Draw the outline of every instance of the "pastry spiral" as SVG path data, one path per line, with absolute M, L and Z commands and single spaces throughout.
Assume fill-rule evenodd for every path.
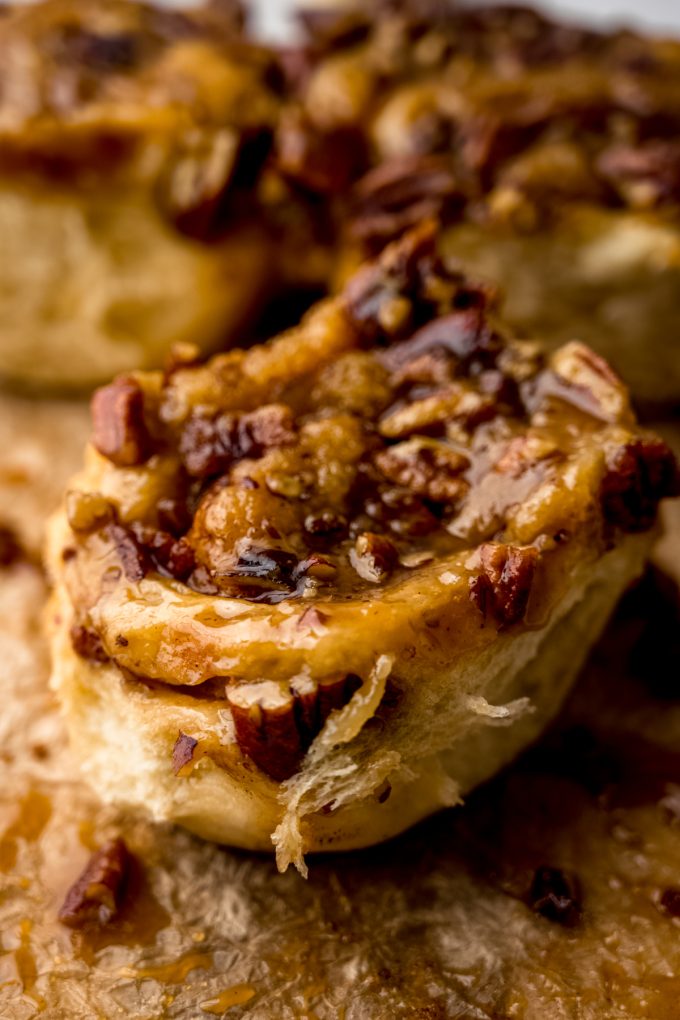
M 251 317 L 272 271 L 272 242 L 258 207 L 257 186 L 275 122 L 278 100 L 270 84 L 272 57 L 239 39 L 240 9 L 233 0 L 190 13 L 121 0 L 45 0 L 8 9 L 0 20 L 0 302 L 0 375 L 24 386 L 77 389 L 106 381 L 119 371 L 160 365 L 173 342 L 191 341 L 204 350 L 216 349 Z
M 645 562 L 660 499 L 678 490 L 676 463 L 664 442 L 637 427 L 624 385 L 601 358 L 577 342 L 546 356 L 537 343 L 512 339 L 497 320 L 487 290 L 444 266 L 428 225 L 402 238 L 351 278 L 341 295 L 315 306 L 298 327 L 258 347 L 220 354 L 204 365 L 176 361 L 166 372 L 122 376 L 93 397 L 93 435 L 84 468 L 50 527 L 49 560 L 56 587 L 53 629 L 54 675 L 74 743 L 94 784 L 106 798 L 144 806 L 211 839 L 259 849 L 276 846 L 279 864 L 303 867 L 304 852 L 358 847 L 383 840 L 458 798 L 515 754 L 553 716 L 619 595 Z

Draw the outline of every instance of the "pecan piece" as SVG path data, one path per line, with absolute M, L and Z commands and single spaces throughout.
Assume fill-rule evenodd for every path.
M 466 456 L 441 443 L 415 438 L 396 445 L 378 453 L 375 459 L 376 465 L 386 478 L 433 502 L 455 504 L 465 496 L 469 488 L 468 483 L 460 476 L 469 466 L 470 462 Z
M 296 440 L 293 412 L 286 405 L 270 404 L 244 414 L 225 413 L 213 418 L 195 415 L 190 418 L 184 428 L 180 440 L 180 455 L 189 474 L 198 478 L 207 478 L 224 472 L 238 460 L 261 457 L 268 449 L 289 445 Z
M 680 889 L 672 887 L 668 887 L 662 894 L 660 900 L 660 905 L 667 914 L 674 918 L 680 918 Z
M 130 869 L 131 857 L 123 840 L 118 837 L 109 841 L 93 854 L 81 875 L 69 889 L 59 913 L 59 921 L 72 928 L 79 928 L 91 926 L 103 926 L 109 923 L 121 906 Z
M 481 572 L 469 580 L 469 597 L 484 616 L 492 616 L 501 628 L 508 627 L 522 620 L 525 615 L 539 555 L 536 549 L 486 543 L 479 548 Z
M 601 175 L 621 193 L 624 199 L 633 205 L 647 207 L 661 203 L 680 199 L 680 143 L 674 139 L 658 139 L 641 145 L 615 144 L 603 151 L 597 161 L 597 168 Z
M 398 553 L 393 543 L 387 537 L 368 532 L 364 532 L 357 537 L 354 548 L 349 553 L 350 562 L 354 569 L 361 578 L 372 583 L 380 583 L 386 580 L 397 566 L 399 561 Z
M 627 390 L 623 383 L 606 361 L 585 345 L 576 340 L 565 345 L 556 352 L 551 360 L 551 367 L 560 382 L 566 385 L 560 387 L 556 394 L 580 407 L 588 413 L 606 422 L 620 422 L 630 419 L 631 413 Z M 547 384 L 549 392 L 550 383 L 548 378 Z
M 419 400 L 402 402 L 384 415 L 379 424 L 379 434 L 389 439 L 401 439 L 417 433 L 433 436 L 445 435 L 450 424 L 456 424 L 473 431 L 478 425 L 495 417 L 499 409 L 493 397 L 481 394 L 467 382 L 455 382 Z
M 537 869 L 533 878 L 529 894 L 529 902 L 531 909 L 545 918 L 567 927 L 572 927 L 578 923 L 581 917 L 581 904 L 575 879 L 570 879 L 559 869 L 544 866 Z
M 362 171 L 366 160 L 365 145 L 361 133 L 357 128 L 347 125 L 323 131 L 310 124 L 298 111 L 286 113 L 278 127 L 275 162 L 277 167 L 284 177 L 311 192 L 325 195 L 343 193 Z
M 148 552 L 140 543 L 131 530 L 120 524 L 112 523 L 107 526 L 107 533 L 114 546 L 122 564 L 125 575 L 131 582 L 139 582 L 144 578 L 151 568 L 150 558 Z
M 86 534 L 98 530 L 114 519 L 115 514 L 113 505 L 100 493 L 77 490 L 72 490 L 66 493 L 66 512 L 70 527 L 75 533 Z
M 16 535 L 12 529 L 4 525 L 0 525 L 0 567 L 6 567 L 10 566 L 22 558 L 23 554 L 20 543 Z
M 227 689 L 227 696 L 235 726 L 237 741 L 242 752 L 254 762 L 258 768 L 277 782 L 285 781 L 297 771 L 308 748 L 323 726 L 331 711 L 344 706 L 362 683 L 355 675 L 338 675 L 317 683 L 306 678 L 297 678 L 289 685 L 268 681 L 240 684 Z
M 151 454 L 151 441 L 144 418 L 144 392 L 139 383 L 132 377 L 120 377 L 110 384 L 95 391 L 90 404 L 93 422 L 93 444 L 100 454 L 119 467 L 137 466 L 145 462 Z
M 175 776 L 184 775 L 189 771 L 188 767 L 192 764 L 194 757 L 195 750 L 198 744 L 196 739 L 180 731 L 173 748 L 172 757 L 172 761 L 173 771 Z
M 416 155 L 394 159 L 384 163 L 368 172 L 356 186 L 353 202 L 351 233 L 374 250 L 380 251 L 385 244 L 426 220 L 432 218 L 450 220 L 463 206 L 465 197 L 448 157 Z
M 606 524 L 619 527 L 628 532 L 645 531 L 654 524 L 659 501 L 664 498 L 680 495 L 680 474 L 675 456 L 664 441 L 654 437 L 636 439 L 615 450 L 607 459 L 607 467 L 600 488 L 602 510 Z
M 144 569 L 148 570 L 149 564 L 144 561 L 150 557 L 156 567 L 162 572 L 181 581 L 185 581 L 195 568 L 196 562 L 194 550 L 186 537 L 175 538 L 172 534 L 161 529 L 148 528 L 141 525 L 133 524 L 130 530 L 139 547 Z
M 100 637 L 95 631 L 81 624 L 74 624 L 70 630 L 70 637 L 72 646 L 77 655 L 85 659 L 102 663 L 110 660 L 104 648 Z
M 484 292 L 479 292 L 478 299 L 481 305 L 453 311 L 436 319 L 423 327 L 406 340 L 393 345 L 379 355 L 381 361 L 390 372 L 398 376 L 424 355 L 437 355 L 453 359 L 462 371 L 468 371 L 473 364 L 486 368 L 493 368 L 503 348 L 502 338 L 491 328 L 485 317 L 483 304 L 485 297 Z
M 430 223 L 411 231 L 384 251 L 379 261 L 362 267 L 349 280 L 344 291 L 345 304 L 350 317 L 366 342 L 371 343 L 384 338 L 392 339 L 403 334 L 410 324 L 415 302 L 422 297 L 426 280 L 433 278 L 442 267 L 437 255 L 434 229 Z

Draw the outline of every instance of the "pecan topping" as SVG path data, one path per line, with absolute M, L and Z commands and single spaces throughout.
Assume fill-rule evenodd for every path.
M 19 542 L 16 535 L 12 529 L 4 525 L 0 525 L 0 567 L 6 567 L 10 566 L 22 558 L 23 553 Z
M 537 869 L 533 878 L 529 894 L 529 903 L 532 910 L 549 920 L 567 927 L 574 927 L 581 919 L 581 906 L 575 879 L 570 879 L 559 869 L 544 866 Z
M 631 204 L 645 207 L 671 201 L 676 202 L 680 200 L 680 144 L 674 139 L 658 139 L 642 145 L 615 144 L 603 151 L 598 158 L 597 167 L 602 176 L 612 183 Z
M 484 616 L 490 616 L 496 620 L 501 628 L 508 627 L 522 620 L 525 615 L 539 555 L 535 548 L 524 548 L 487 543 L 481 546 L 479 553 L 482 570 L 478 575 L 470 580 L 469 587 L 470 598 Z
M 66 495 L 66 512 L 70 527 L 76 534 L 86 534 L 98 530 L 114 519 L 114 507 L 104 496 L 96 492 L 87 492 L 79 490 L 71 490 Z
M 107 531 L 121 561 L 125 575 L 130 581 L 135 582 L 141 581 L 149 571 L 151 566 L 150 558 L 146 550 L 139 542 L 131 530 L 122 525 L 116 523 L 107 525 Z
M 235 170 L 240 140 L 236 131 L 226 128 L 219 131 L 206 132 L 196 129 L 183 140 L 182 149 L 176 153 L 172 166 L 161 185 L 159 197 L 163 209 L 181 233 L 199 240 L 207 240 L 219 232 L 221 208 L 227 197 Z
M 680 918 L 680 889 L 670 887 L 665 889 L 660 899 L 660 905 L 672 918 Z
M 601 500 L 605 522 L 631 532 L 644 531 L 651 527 L 655 521 L 658 502 L 662 499 L 680 494 L 680 474 L 675 456 L 663 440 L 651 437 L 638 439 L 618 448 L 608 459 L 607 468 L 601 486 Z
M 76 654 L 85 659 L 102 663 L 110 660 L 104 648 L 99 636 L 95 631 L 81 624 L 74 624 L 71 628 L 70 633 L 71 643 Z
M 438 318 L 424 326 L 405 341 L 395 344 L 380 355 L 382 362 L 391 373 L 402 373 L 425 355 L 438 356 L 452 362 L 452 366 L 461 372 L 469 372 L 472 367 L 493 368 L 503 347 L 502 339 L 490 326 L 484 313 L 487 296 L 486 292 L 469 289 L 460 293 L 465 302 L 473 302 L 472 307 L 454 311 Z
M 449 158 L 434 156 L 415 156 L 396 159 L 385 163 L 370 171 L 357 185 L 354 193 L 351 230 L 353 235 L 379 252 L 388 242 L 400 236 L 407 230 L 431 218 L 450 220 L 455 210 L 460 209 L 464 202 L 464 195 L 453 171 Z
M 527 434 L 513 438 L 508 444 L 502 456 L 495 465 L 495 471 L 517 478 L 536 464 L 547 459 L 560 457 L 560 452 L 557 444 L 554 439 L 542 435 L 527 433 Z
M 172 757 L 172 765 L 175 776 L 186 774 L 189 765 L 193 762 L 195 750 L 199 742 L 196 739 L 180 731 L 173 748 Z
M 349 281 L 345 288 L 344 297 L 348 312 L 366 342 L 371 343 L 377 340 L 392 339 L 404 334 L 412 322 L 417 309 L 414 305 L 423 300 L 426 307 L 431 307 L 425 296 L 427 280 L 436 276 L 441 269 L 441 264 L 437 256 L 432 224 L 427 224 L 420 229 L 412 231 L 385 251 L 379 261 L 362 267 Z
M 350 550 L 350 562 L 361 578 L 372 583 L 380 583 L 387 579 L 396 567 L 399 559 L 397 551 L 394 545 L 387 537 L 368 532 L 357 536 L 354 549 Z
M 276 165 L 284 177 L 311 192 L 327 195 L 343 193 L 360 173 L 365 161 L 365 144 L 358 128 L 343 126 L 324 131 L 311 124 L 296 112 L 288 112 L 280 122 L 277 139 Z
M 472 431 L 478 425 L 494 417 L 498 409 L 494 399 L 483 395 L 467 383 L 455 382 L 432 394 L 389 411 L 380 422 L 379 432 L 388 439 L 399 439 L 418 433 L 433 436 L 446 434 L 447 428 L 451 423 L 457 423 Z
M 235 726 L 239 747 L 262 771 L 276 781 L 281 782 L 291 777 L 299 768 L 305 753 L 333 710 L 344 706 L 361 685 L 360 679 L 352 674 L 333 677 L 317 683 L 299 677 L 288 686 L 269 681 L 238 685 L 227 689 L 227 696 Z
M 93 425 L 92 442 L 98 452 L 119 467 L 129 467 L 144 463 L 151 454 L 151 444 L 144 417 L 144 393 L 138 382 L 131 377 L 120 377 L 110 384 L 97 390 L 93 396 L 91 406 Z
M 627 390 L 621 380 L 604 359 L 580 342 L 571 342 L 556 352 L 551 361 L 551 366 L 558 379 L 567 385 L 557 391 L 557 395 L 573 402 L 589 413 L 605 421 L 615 422 L 625 421 L 631 417 L 631 413 Z M 546 387 L 549 393 L 550 385 L 549 379 Z
M 212 419 L 201 416 L 192 416 L 185 426 L 180 439 L 180 452 L 185 466 L 190 475 L 200 478 L 214 476 L 224 472 L 235 462 L 242 459 L 260 457 L 269 449 L 291 444 L 296 437 L 293 414 L 285 405 L 271 404 L 243 414 L 224 413 Z
M 376 463 L 381 472 L 391 481 L 407 488 L 411 491 L 436 503 L 455 504 L 463 498 L 469 489 L 468 483 L 460 476 L 470 465 L 469 458 L 443 444 L 416 438 L 396 445 L 377 454 Z
M 131 862 L 130 854 L 123 840 L 117 837 L 109 841 L 94 853 L 81 875 L 69 890 L 59 913 L 59 921 L 72 928 L 80 928 L 92 926 L 106 926 L 119 910 L 123 899 Z
M 172 534 L 160 529 L 147 528 L 134 524 L 130 529 L 132 536 L 137 543 L 142 557 L 140 567 L 147 571 L 150 565 L 148 561 L 149 556 L 159 571 L 182 581 L 186 580 L 192 572 L 196 564 L 194 552 L 186 537 L 175 538 Z

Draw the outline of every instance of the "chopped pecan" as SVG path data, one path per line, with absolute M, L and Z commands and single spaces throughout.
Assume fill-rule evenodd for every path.
M 603 151 L 597 159 L 597 168 L 602 176 L 619 190 L 626 201 L 639 206 L 649 206 L 667 202 L 676 202 L 680 200 L 680 143 L 675 139 L 657 139 L 647 143 L 634 145 L 621 143 L 613 145 Z
M 556 352 L 551 360 L 551 368 L 559 380 L 566 385 L 560 387 L 554 394 L 572 402 L 597 418 L 609 422 L 621 422 L 630 419 L 632 413 L 626 387 L 607 362 L 582 343 L 575 341 L 565 345 Z M 550 381 L 548 377 L 545 392 L 550 393 Z
M 197 239 L 207 239 L 216 231 L 221 205 L 225 198 L 234 174 L 239 145 L 239 137 L 235 130 L 225 129 L 207 132 L 196 129 L 183 140 L 182 149 L 175 154 L 172 165 L 160 186 L 159 200 L 165 213 L 170 217 L 180 232 Z
M 323 544 L 335 542 L 343 537 L 347 532 L 348 524 L 345 517 L 331 510 L 325 510 L 313 513 L 306 516 L 304 522 L 305 535 L 310 543 L 318 543 Z
M 68 927 L 79 928 L 93 926 L 103 926 L 109 923 L 118 911 L 122 903 L 131 863 L 131 857 L 123 839 L 117 838 L 109 841 L 94 853 L 81 875 L 69 890 L 59 913 L 59 920 Z
M 311 192 L 327 195 L 343 193 L 362 171 L 366 157 L 363 136 L 357 128 L 347 125 L 324 131 L 311 124 L 298 111 L 289 111 L 281 120 L 278 128 L 275 161 L 278 170 L 289 180 Z
M 481 305 L 456 310 L 438 318 L 424 326 L 407 339 L 393 345 L 379 355 L 381 361 L 394 376 L 401 377 L 409 365 L 413 365 L 425 355 L 453 359 L 454 365 L 467 373 L 473 365 L 492 369 L 503 347 L 502 338 L 491 328 L 484 313 L 485 293 L 475 292 Z
M 263 130 L 237 133 L 234 129 L 225 127 L 218 130 L 196 128 L 184 138 L 159 186 L 158 200 L 163 211 L 181 233 L 196 240 L 210 241 L 219 237 L 227 226 L 232 195 L 245 177 L 252 186 L 261 170 L 271 146 L 271 134 Z
M 172 765 L 175 776 L 185 774 L 189 765 L 193 762 L 195 750 L 198 744 L 196 739 L 180 731 L 173 748 L 172 757 Z
M 132 538 L 136 541 L 145 560 L 144 566 L 147 571 L 150 565 L 149 558 L 160 572 L 168 574 L 176 579 L 184 581 L 192 572 L 196 563 L 194 551 L 187 538 L 183 536 L 179 538 L 164 530 L 142 525 L 136 522 L 129 527 Z
M 680 889 L 672 887 L 668 887 L 662 894 L 660 900 L 660 905 L 667 914 L 675 918 L 680 918 Z
M 313 39 L 316 50 L 320 47 L 334 50 L 353 45 L 359 42 L 369 34 L 371 27 L 370 19 L 363 16 L 359 10 L 348 10 L 334 6 L 322 8 L 312 6 L 307 8 L 303 5 L 297 11 L 296 15 L 307 35 Z
M 656 518 L 658 504 L 661 499 L 680 495 L 680 474 L 674 454 L 663 440 L 652 437 L 638 439 L 618 448 L 607 456 L 607 464 L 600 491 L 604 519 L 607 524 L 620 527 L 629 532 L 645 531 L 652 526 Z
M 344 706 L 362 683 L 355 675 L 338 675 L 317 683 L 300 677 L 289 685 L 266 681 L 235 685 L 226 691 L 234 723 L 239 747 L 263 772 L 278 782 L 288 779 L 298 770 L 305 754 L 315 736 L 319 733 L 331 711 Z
M 450 424 L 456 424 L 473 431 L 479 424 L 492 418 L 500 411 L 495 400 L 482 394 L 465 382 L 454 382 L 434 393 L 412 402 L 403 402 L 388 411 L 379 423 L 379 434 L 389 439 L 401 439 L 417 433 L 432 436 L 445 435 Z
M 150 557 L 147 551 L 141 544 L 130 529 L 117 523 L 107 524 L 107 532 L 121 561 L 125 575 L 129 581 L 136 582 L 141 581 L 151 569 Z
M 143 464 L 152 453 L 151 441 L 144 418 L 144 392 L 138 382 L 132 377 L 119 377 L 114 382 L 95 391 L 91 403 L 91 410 L 93 422 L 93 444 L 100 454 L 119 467 L 129 467 Z
M 290 444 L 295 440 L 294 418 L 290 409 L 285 405 L 271 404 L 243 414 L 224 413 L 213 418 L 196 415 L 189 418 L 180 438 L 180 455 L 189 474 L 199 478 L 211 477 L 224 472 L 236 461 L 247 458 L 259 458 L 269 449 Z
M 485 543 L 479 550 L 481 572 L 469 581 L 469 596 L 484 617 L 490 616 L 495 619 L 501 628 L 508 627 L 522 620 L 525 615 L 539 555 L 536 549 Z
M 71 65 L 78 65 L 82 68 L 102 76 L 129 72 L 136 68 L 149 48 L 148 43 L 139 32 L 129 31 L 111 31 L 104 33 L 94 32 L 84 26 L 73 22 L 59 27 L 53 34 L 49 46 L 52 56 L 61 63 Z
M 397 566 L 399 561 L 398 553 L 393 543 L 387 537 L 368 532 L 364 532 L 357 537 L 354 548 L 350 552 L 349 556 L 351 565 L 362 579 L 374 583 L 380 583 L 386 580 Z
M 402 488 L 396 487 L 380 491 L 377 495 L 366 500 L 365 509 L 367 516 L 401 537 L 420 537 L 433 531 L 438 525 L 438 519 L 419 496 Z M 352 533 L 356 535 L 356 530 L 353 526 Z
M 22 558 L 23 552 L 19 541 L 16 535 L 12 529 L 4 525 L 0 525 L 0 567 L 6 567 L 10 566 Z
M 562 870 L 544 866 L 537 869 L 534 875 L 529 893 L 529 903 L 532 910 L 549 920 L 571 928 L 580 921 L 582 910 L 576 880 L 568 878 Z
M 416 494 L 437 503 L 455 504 L 463 498 L 469 489 L 468 483 L 460 476 L 470 465 L 466 456 L 441 443 L 416 438 L 399 444 L 377 453 L 375 461 L 381 472 L 391 481 L 407 488 Z
M 463 206 L 465 197 L 452 167 L 450 158 L 445 156 L 408 156 L 386 162 L 371 171 L 357 184 L 353 198 L 351 231 L 354 236 L 378 252 L 386 243 L 400 236 L 407 230 L 429 219 L 451 219 Z
M 284 584 L 293 587 L 295 577 L 299 567 L 298 557 L 292 552 L 279 548 L 265 548 L 250 544 L 241 549 L 236 565 L 237 574 L 248 577 L 266 580 L 273 583 Z
M 421 228 L 412 230 L 385 250 L 379 261 L 362 267 L 351 278 L 345 287 L 344 298 L 348 313 L 364 339 L 369 343 L 386 338 L 391 339 L 404 334 L 411 324 L 417 302 L 423 298 L 426 281 L 435 276 L 440 267 L 432 224 L 426 224 Z
M 114 506 L 101 494 L 96 492 L 87 492 L 80 490 L 71 490 L 66 495 L 66 512 L 71 529 L 78 534 L 86 534 L 97 530 L 113 520 L 115 516 Z
M 563 456 L 560 452 L 556 440 L 543 435 L 527 433 L 513 438 L 508 444 L 503 454 L 494 467 L 494 471 L 517 478 L 539 462 L 552 458 Z
M 77 655 L 85 659 L 101 663 L 109 661 L 109 657 L 104 648 L 100 636 L 93 630 L 81 624 L 74 624 L 70 630 L 70 637 L 72 646 Z

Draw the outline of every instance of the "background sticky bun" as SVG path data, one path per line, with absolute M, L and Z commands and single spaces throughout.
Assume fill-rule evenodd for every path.
M 297 328 L 261 346 L 220 355 L 204 366 L 189 364 L 182 350 L 164 372 L 122 376 L 93 396 L 93 436 L 86 463 L 51 528 L 50 563 L 58 591 L 54 613 L 54 676 L 76 746 L 96 787 L 108 798 L 141 805 L 215 840 L 263 849 L 275 843 L 281 867 L 307 852 L 377 843 L 461 796 L 533 738 L 558 707 L 620 593 L 645 562 L 659 500 L 678 488 L 674 458 L 663 441 L 637 428 L 624 387 L 605 362 L 582 344 L 572 343 L 547 357 L 537 344 L 512 340 L 496 322 L 485 290 L 443 266 L 428 226 L 394 244 L 350 279 L 342 295 L 314 308 Z
M 188 12 L 120 0 L 47 0 L 6 10 L 0 20 L 0 244 L 0 374 L 24 385 L 76 388 L 102 382 L 123 369 L 157 366 L 173 342 L 190 339 L 206 350 L 232 337 L 255 310 L 272 266 L 272 239 L 263 226 L 257 191 L 261 167 L 268 150 L 278 103 L 271 56 L 239 39 L 239 6 L 230 0 Z
M 283 173 L 334 198 L 347 243 L 345 259 L 353 266 L 358 252 L 374 251 L 428 215 L 450 224 L 444 249 L 470 270 L 502 285 L 505 317 L 521 334 L 538 335 L 553 346 L 578 338 L 609 358 L 643 402 L 659 405 L 680 396 L 680 355 L 674 338 L 680 326 L 680 232 L 677 221 L 680 198 L 680 43 L 646 39 L 627 32 L 608 34 L 553 23 L 537 12 L 515 6 L 484 8 L 402 0 L 398 3 L 301 5 L 308 43 L 288 64 L 297 99 L 279 123 L 277 150 Z

